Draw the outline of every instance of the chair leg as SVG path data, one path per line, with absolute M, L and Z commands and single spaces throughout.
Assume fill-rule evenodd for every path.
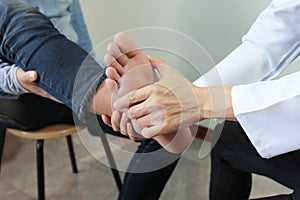
M 2 159 L 4 147 L 5 140 L 6 134 L 6 128 L 0 128 L 0 175 L 1 173 Z
M 38 200 L 44 200 L 45 198 L 45 188 L 44 171 L 44 152 L 43 148 L 44 140 L 37 140 L 36 148 L 37 158 L 37 174 L 38 192 Z
M 75 155 L 73 146 L 72 139 L 71 135 L 70 135 L 66 136 L 66 137 L 68 145 L 69 152 L 72 166 L 73 172 L 74 173 L 78 173 L 77 165 Z
M 110 167 L 114 177 L 118 190 L 121 191 L 122 185 L 122 183 L 119 172 L 118 172 L 114 158 L 109 145 L 106 135 L 103 133 L 98 134 L 100 135 L 104 149 L 105 149 L 108 160 L 111 167 Z

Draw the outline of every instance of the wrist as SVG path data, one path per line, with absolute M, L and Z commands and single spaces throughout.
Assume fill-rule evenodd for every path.
M 211 114 L 213 109 L 211 100 L 212 100 L 209 89 L 208 87 L 196 87 L 196 92 L 198 107 L 198 111 L 200 112 L 198 118 L 199 116 L 199 121 L 205 119 L 211 118 Z
M 232 87 L 224 87 L 221 86 L 217 87 L 198 87 L 196 92 L 197 96 L 198 106 L 198 110 L 200 110 L 200 114 L 199 118 L 200 120 L 213 118 L 217 118 L 229 120 L 236 120 L 236 119 L 233 112 L 231 96 L 231 91 Z
M 12 78 L 13 84 L 14 82 L 14 87 L 13 87 L 15 90 L 15 94 L 19 94 L 30 93 L 29 89 L 27 88 L 22 76 L 24 76 L 25 72 L 20 68 L 16 66 L 12 66 L 12 70 L 15 76 Z

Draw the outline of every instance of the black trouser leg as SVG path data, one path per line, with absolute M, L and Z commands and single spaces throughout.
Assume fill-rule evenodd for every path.
M 141 144 L 133 157 L 127 171 L 130 171 L 125 174 L 124 185 L 121 191 L 118 199 L 121 200 L 141 200 L 139 199 L 148 200 L 158 200 L 166 184 L 173 172 L 178 162 L 180 155 L 172 154 L 163 149 L 155 140 L 144 140 Z M 167 160 L 171 161 L 169 163 L 154 170 L 141 172 L 147 166 L 153 165 L 154 166 L 159 163 L 163 163 Z M 159 152 L 154 158 L 150 156 L 152 152 Z
M 211 155 L 212 161 L 210 195 L 210 199 L 214 200 L 217 199 L 226 199 L 225 196 L 232 200 L 246 199 L 244 198 L 249 195 L 251 187 L 250 177 L 251 173 L 254 173 L 268 177 L 292 189 L 299 188 L 300 186 L 300 151 L 296 151 L 288 153 L 268 159 L 262 158 L 257 152 L 247 137 L 240 125 L 236 122 L 226 122 L 221 135 L 214 148 Z M 295 197 L 296 193 L 293 194 Z

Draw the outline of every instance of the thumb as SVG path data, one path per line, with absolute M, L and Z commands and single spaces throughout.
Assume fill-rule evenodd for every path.
M 161 77 L 162 78 L 163 78 L 167 75 L 172 73 L 172 71 L 170 67 L 168 65 L 164 64 L 160 64 L 156 63 L 157 64 L 152 64 L 153 68 L 157 70 L 157 71 Z
M 38 76 L 38 75 L 36 71 L 28 71 L 26 72 L 25 73 L 25 80 L 28 82 L 35 82 L 37 80 Z

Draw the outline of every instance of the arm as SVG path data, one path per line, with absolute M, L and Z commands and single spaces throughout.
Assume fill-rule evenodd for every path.
M 126 95 L 115 102 L 114 107 L 120 110 L 126 107 L 131 107 L 128 111 L 130 118 L 137 121 L 137 124 L 143 128 L 143 135 L 158 134 L 153 130 L 157 129 L 161 130 L 160 134 L 169 133 L 181 127 L 189 126 L 199 120 L 210 118 L 222 118 L 228 120 L 238 120 L 242 126 L 250 140 L 258 152 L 263 157 L 268 158 L 288 152 L 300 149 L 299 138 L 300 127 L 298 122 L 300 118 L 300 72 L 295 73 L 277 80 L 265 81 L 244 85 L 224 87 L 220 86 L 202 87 L 197 87 L 178 75 L 166 66 L 160 65 L 156 65 L 162 77 L 160 81 L 152 85 L 140 89 Z
M 38 76 L 36 72 L 34 71 L 28 71 L 26 72 L 22 70 L 22 69 L 15 65 L 9 65 L 11 64 L 5 62 L 0 59 L 0 77 L 2 77 L 0 80 L 0 86 L 1 84 L 0 92 L 0 96 L 4 97 L 5 98 L 17 98 L 19 95 L 30 92 L 43 97 L 51 99 L 55 101 L 60 102 L 57 99 L 50 95 L 39 87 L 35 82 L 37 80 Z
M 2 94 L 6 93 L 8 95 L 19 95 L 24 93 L 28 93 L 29 91 L 22 87 L 19 82 L 17 78 L 17 74 L 18 68 L 16 65 L 11 65 L 8 63 L 7 63 L 0 59 L 0 78 L 1 76 L 0 82 L 0 86 L 1 84 L 0 90 Z
M 243 43 L 212 70 L 193 83 L 199 86 L 212 85 L 219 85 L 215 78 L 218 74 L 222 79 L 224 85 L 235 85 L 252 83 L 258 81 L 271 79 L 275 77 L 297 57 L 299 53 L 300 39 L 300 30 L 297 28 L 300 24 L 300 1 L 284 0 L 282 1 L 273 1 L 266 10 L 262 12 L 247 34 L 243 37 Z M 300 138 L 298 133 L 300 128 L 297 124 L 299 118 L 298 113 L 300 89 L 295 88 L 299 83 L 299 72 L 276 81 L 268 82 L 262 82 L 248 85 L 234 86 L 232 92 L 232 98 L 234 114 L 245 131 L 250 140 L 262 157 L 268 158 L 300 148 L 297 142 Z
M 199 86 L 214 86 L 222 84 L 217 77 L 221 77 L 223 85 L 233 85 L 251 83 L 263 80 L 268 80 L 276 76 L 293 61 L 300 51 L 300 29 L 297 28 L 300 26 L 300 2 L 291 0 L 283 0 L 279 1 L 273 1 L 259 16 L 248 32 L 243 38 L 242 44 L 231 53 L 214 68 L 202 77 L 193 83 Z
M 15 63 L 25 71 L 34 70 L 39 74 L 38 85 L 50 94 L 68 106 L 84 121 L 91 117 L 88 111 L 97 113 L 111 115 L 111 103 L 107 104 L 107 99 L 110 99 L 109 93 L 105 92 L 105 84 L 102 84 L 102 79 L 104 72 L 102 64 L 97 62 L 81 48 L 76 44 L 68 40 L 54 28 L 49 19 L 22 0 L 0 0 L 0 11 L 3 17 L 0 20 L 1 33 L 7 37 L 0 39 L 1 52 L 1 56 L 10 62 Z
M 262 157 L 268 158 L 292 151 L 300 149 L 299 140 L 300 142 L 300 127 L 299 123 L 300 115 L 300 92 L 299 88 L 300 80 L 300 71 L 273 81 L 265 81 L 253 84 L 234 86 L 232 90 L 232 101 L 234 113 L 239 122 L 245 131 L 251 142 Z

